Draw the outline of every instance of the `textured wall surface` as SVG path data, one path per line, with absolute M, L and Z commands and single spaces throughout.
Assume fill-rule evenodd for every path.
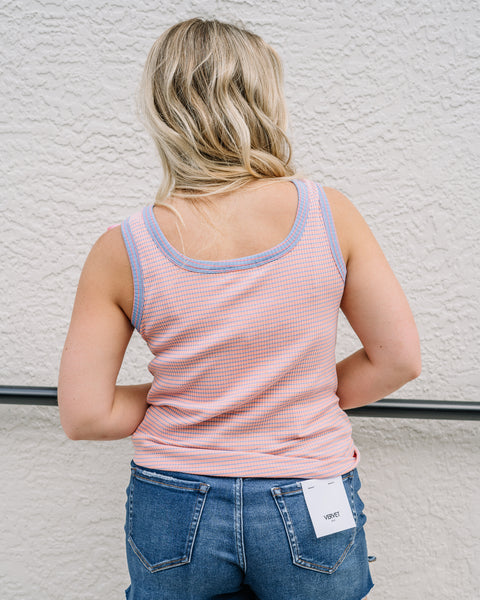
M 436 399 L 479 400 L 479 256 L 476 245 L 479 229 L 480 10 L 475 0 L 363 0 L 358 2 L 218 0 L 137 1 L 5 0 L 0 8 L 1 170 L 0 385 L 56 385 L 57 370 L 79 273 L 89 247 L 106 228 L 153 200 L 160 173 L 153 149 L 135 114 L 135 93 L 146 54 L 159 33 L 178 20 L 198 15 L 242 22 L 274 45 L 284 59 L 296 164 L 308 176 L 346 192 L 366 217 L 410 298 L 422 338 L 424 369 L 421 377 L 398 392 L 397 397 Z M 119 599 L 128 583 L 123 546 L 123 506 L 131 453 L 130 442 L 70 442 L 61 431 L 56 408 L 0 406 L 1 515 L 0 586 L 2 600 Z M 379 557 L 372 569 L 376 585 L 370 596 L 373 600 L 478 599 L 480 528 L 478 508 L 479 454 L 477 423 L 355 418 L 355 440 L 362 454 L 363 498 L 367 505 L 369 549 Z M 147 354 L 137 338 L 126 356 L 122 382 L 145 381 Z M 339 358 L 358 346 L 343 320 L 339 332 Z

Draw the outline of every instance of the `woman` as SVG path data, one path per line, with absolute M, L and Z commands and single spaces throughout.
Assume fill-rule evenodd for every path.
M 71 439 L 116 439 L 133 435 L 135 451 L 127 503 L 127 551 L 131 582 L 126 596 L 131 599 L 203 600 L 224 598 L 361 600 L 371 588 L 357 470 L 358 456 L 344 409 L 365 405 L 386 396 L 420 373 L 420 355 L 417 331 L 406 299 L 371 232 L 352 204 L 338 191 L 294 178 L 287 136 L 281 64 L 277 54 L 258 36 L 232 25 L 192 18 L 169 29 L 156 41 L 149 54 L 143 76 L 142 107 L 162 160 L 164 178 L 155 203 L 101 236 L 89 254 L 81 276 L 60 369 L 59 402 L 62 425 Z M 116 379 L 134 327 L 140 332 L 154 355 L 149 367 L 154 382 L 143 385 L 116 386 Z M 340 306 L 361 341 L 362 349 L 335 365 L 336 322 Z

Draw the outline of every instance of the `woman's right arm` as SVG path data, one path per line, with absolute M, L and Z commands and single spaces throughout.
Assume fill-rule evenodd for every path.
M 337 392 L 341 408 L 348 409 L 372 403 L 388 395 L 419 375 L 421 368 L 420 344 L 417 329 L 407 300 L 381 249 L 363 218 L 345 196 L 336 190 L 325 188 L 332 212 L 339 241 L 347 268 L 347 274 L 341 308 L 360 341 L 363 347 L 337 364 L 338 387 Z
M 72 439 L 109 440 L 131 436 L 143 419 L 148 406 L 147 397 L 151 383 L 117 387 L 116 381 L 133 329 L 130 318 L 133 304 L 133 279 L 127 252 L 120 229 L 116 228 L 104 233 L 90 251 L 81 274 L 69 329 L 64 348 L 60 367 L 58 387 L 58 400 L 61 423 L 67 435 Z

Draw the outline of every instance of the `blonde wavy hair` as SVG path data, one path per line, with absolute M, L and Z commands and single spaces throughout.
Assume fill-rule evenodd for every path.
M 277 53 L 258 36 L 237 26 L 213 20 L 194 18 L 175 25 L 163 33 L 155 42 L 149 53 L 143 74 L 139 98 L 139 108 L 160 155 L 164 176 L 155 201 L 160 205 L 170 196 L 189 198 L 197 198 L 235 191 L 251 181 L 269 178 L 291 178 L 295 172 L 291 162 L 291 147 L 285 131 L 287 119 L 283 89 L 283 73 L 281 61 Z

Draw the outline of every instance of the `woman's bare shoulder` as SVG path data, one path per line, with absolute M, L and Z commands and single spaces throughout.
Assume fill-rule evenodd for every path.
M 336 189 L 328 187 L 323 187 L 324 191 L 328 201 L 332 215 L 338 239 L 345 263 L 347 263 L 356 244 L 362 241 L 365 236 L 370 236 L 371 234 L 367 224 L 355 206 L 343 193 Z
M 361 215 L 351 200 L 338 190 L 334 188 L 324 187 L 325 194 L 327 197 L 335 224 L 339 223 L 339 224 L 348 226 L 351 222 L 352 219 L 361 219 Z
M 133 294 L 134 286 L 130 263 L 120 226 L 115 226 L 104 232 L 97 240 L 92 247 L 86 260 L 82 273 L 82 278 L 86 278 L 100 289 L 122 308 L 130 318 L 133 305 Z

